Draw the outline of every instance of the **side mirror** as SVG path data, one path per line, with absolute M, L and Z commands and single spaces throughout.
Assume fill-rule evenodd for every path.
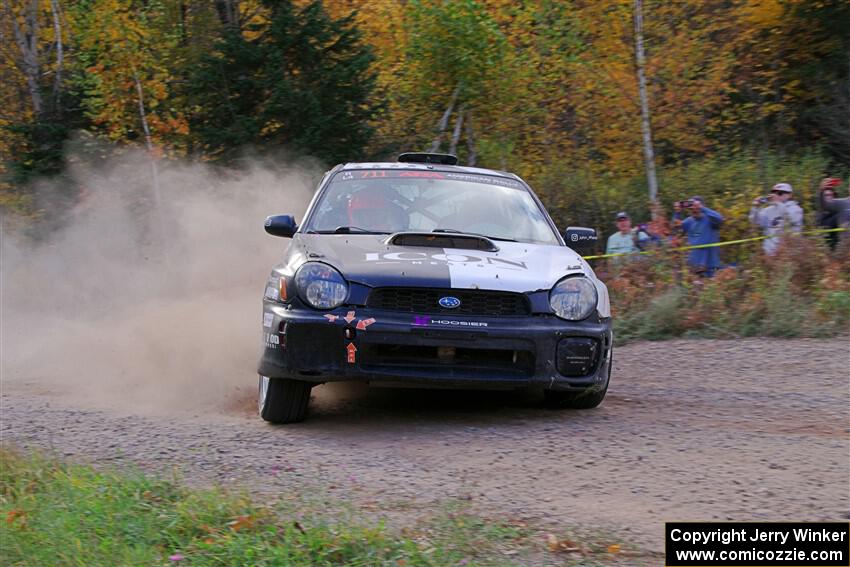
M 581 254 L 593 251 L 595 245 L 598 239 L 596 230 L 592 228 L 580 227 L 568 227 L 564 232 L 564 238 L 568 246 L 577 252 Z
M 294 217 L 290 215 L 274 215 L 266 218 L 264 226 L 266 232 L 271 235 L 281 237 L 292 237 L 298 228 Z

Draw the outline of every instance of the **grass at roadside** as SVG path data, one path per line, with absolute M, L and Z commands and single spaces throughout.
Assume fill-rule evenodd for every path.
M 6 565 L 369 565 L 415 566 L 545 564 L 611 565 L 631 557 L 629 564 L 638 556 L 624 553 L 619 546 L 600 542 L 579 544 L 551 535 L 546 539 L 521 522 L 485 520 L 465 512 L 462 506 L 449 506 L 414 526 L 394 532 L 380 523 L 370 523 L 339 510 L 327 509 L 323 514 L 288 503 L 285 507 L 260 505 L 246 496 L 231 494 L 219 489 L 187 489 L 176 482 L 133 473 L 97 470 L 89 466 L 67 464 L 39 456 L 27 456 L 6 449 L 0 451 L 0 552 Z
M 777 256 L 753 255 L 738 265 L 726 267 L 710 278 L 696 277 L 685 268 L 685 254 L 662 250 L 654 254 L 633 258 L 610 270 L 606 278 L 611 294 L 615 336 L 619 343 L 635 340 L 656 340 L 679 337 L 734 338 L 754 336 L 791 337 L 827 337 L 850 334 L 850 241 L 844 242 L 833 253 L 818 239 L 794 237 L 786 240 Z

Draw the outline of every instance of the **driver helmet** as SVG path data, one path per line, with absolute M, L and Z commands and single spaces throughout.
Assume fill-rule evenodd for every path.
M 366 187 L 355 193 L 349 198 L 347 210 L 350 225 L 369 230 L 390 230 L 398 206 L 393 203 L 388 190 L 382 187 L 373 187 Z

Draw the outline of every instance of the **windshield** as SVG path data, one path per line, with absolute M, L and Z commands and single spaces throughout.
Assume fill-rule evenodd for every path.
M 432 171 L 371 169 L 337 172 L 317 204 L 305 228 L 305 232 L 366 232 L 389 233 L 404 231 L 436 231 L 474 233 L 498 239 L 544 244 L 558 244 L 558 240 L 541 209 L 522 183 L 513 179 L 495 176 Z

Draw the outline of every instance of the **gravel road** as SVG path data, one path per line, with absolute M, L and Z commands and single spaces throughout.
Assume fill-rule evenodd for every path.
M 270 426 L 255 416 L 254 377 L 246 374 L 244 387 L 201 411 L 135 411 L 131 400 L 116 404 L 58 393 L 26 375 L 3 377 L 1 441 L 20 447 L 48 448 L 68 457 L 104 463 L 134 463 L 155 471 L 177 469 L 189 482 L 234 484 L 262 494 L 285 494 L 296 485 L 321 484 L 332 494 L 361 508 L 405 515 L 423 512 L 448 499 L 464 499 L 480 512 L 522 518 L 540 525 L 592 527 L 611 531 L 652 550 L 662 550 L 664 520 L 840 520 L 850 517 L 850 343 L 846 337 L 827 340 L 752 339 L 736 341 L 688 340 L 632 344 L 617 349 L 611 389 L 602 407 L 592 411 L 543 410 L 531 396 L 503 393 L 372 389 L 356 385 L 322 386 L 314 390 L 311 418 L 300 425 Z

